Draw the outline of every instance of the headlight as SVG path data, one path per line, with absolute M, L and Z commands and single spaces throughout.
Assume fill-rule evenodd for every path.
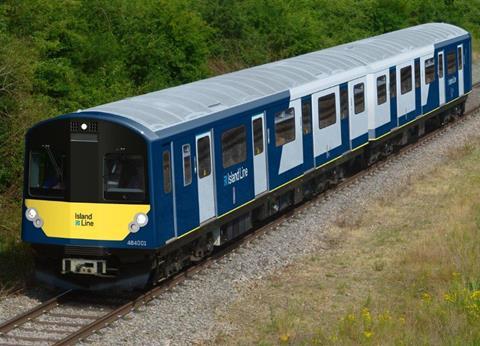
M 27 219 L 28 220 L 33 222 L 38 216 L 38 215 L 37 211 L 33 208 L 28 208 L 26 211 L 25 215 Z
M 138 226 L 143 227 L 147 225 L 148 221 L 148 216 L 146 214 L 142 213 L 138 213 L 135 217 L 134 219 L 136 223 Z
M 33 222 L 34 227 L 39 228 L 41 228 L 43 225 L 43 220 L 40 218 L 36 218 Z
M 137 233 L 139 231 L 140 227 L 137 223 L 133 222 L 131 222 L 128 227 L 131 234 L 132 233 Z

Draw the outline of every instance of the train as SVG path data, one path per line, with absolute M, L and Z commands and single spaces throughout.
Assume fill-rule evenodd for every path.
M 114 289 L 135 290 L 160 282 L 209 255 L 217 247 L 229 242 L 267 220 L 336 184 L 354 170 L 365 168 L 425 134 L 432 127 L 439 126 L 463 114 L 467 97 L 472 90 L 472 50 L 470 33 L 462 28 L 444 23 L 428 23 L 258 66 L 62 115 L 40 122 L 29 129 L 25 137 L 24 197 L 22 211 L 22 240 L 31 246 L 35 264 L 35 277 L 40 283 L 59 288 L 97 291 Z

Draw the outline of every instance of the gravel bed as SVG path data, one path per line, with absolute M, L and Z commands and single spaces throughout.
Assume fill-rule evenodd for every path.
M 397 192 L 417 177 L 427 173 L 434 169 L 446 159 L 451 151 L 460 148 L 480 133 L 480 120 L 478 112 L 477 115 L 449 129 L 441 136 L 401 157 L 396 158 L 381 169 L 361 179 L 353 185 L 330 194 L 325 198 L 320 198 L 301 213 L 297 214 L 269 233 L 223 259 L 152 302 L 87 339 L 83 344 L 92 345 L 144 344 L 149 345 L 183 345 L 202 342 L 210 339 L 220 332 L 229 334 L 236 327 L 216 318 L 228 310 L 229 305 L 248 291 L 256 282 L 272 274 L 301 257 L 314 252 L 318 254 L 329 247 L 327 234 L 330 226 L 346 215 L 353 218 L 377 198 Z M 7 298 L 0 302 L 0 323 L 52 296 L 52 293 L 40 290 L 30 290 L 25 294 Z M 478 99 L 478 90 L 475 95 L 471 99 Z

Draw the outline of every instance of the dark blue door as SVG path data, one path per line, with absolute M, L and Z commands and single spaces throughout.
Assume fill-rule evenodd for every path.
M 415 86 L 414 84 L 415 90 L 415 117 L 421 115 L 422 111 L 421 102 L 422 104 L 421 95 L 421 87 L 420 62 L 420 58 L 418 58 L 414 60 L 414 67 L 415 77 L 414 75 L 415 82 Z
M 177 229 L 177 237 L 193 229 L 199 225 L 199 218 L 197 184 L 195 164 L 195 137 L 192 135 L 175 140 L 174 145 L 174 171 L 176 219 Z
M 392 66 L 389 70 L 389 82 L 390 102 L 390 106 L 391 124 L 391 128 L 394 128 L 398 126 L 397 107 L 397 98 L 396 96 L 397 92 L 396 87 L 397 83 L 396 70 L 396 66 Z
M 311 95 L 306 97 L 302 98 L 302 121 L 303 143 L 303 168 L 304 172 L 308 171 L 314 167 L 313 141 L 312 122 L 312 116 Z
M 340 108 L 341 130 L 342 153 L 350 150 L 351 148 L 350 136 L 349 121 L 349 110 L 348 83 L 340 84 Z
M 445 80 L 446 94 L 446 103 L 458 97 L 459 93 L 458 92 L 458 84 L 457 61 L 456 51 L 457 51 L 456 45 L 453 45 L 446 48 L 444 52 L 446 66 L 445 67 L 446 76 Z
M 156 210 L 157 212 L 156 219 L 159 224 L 160 238 L 164 238 L 165 241 L 175 236 L 174 213 L 174 191 L 172 151 L 172 143 L 162 145 L 161 153 L 161 185 L 160 192 L 157 196 L 157 206 Z

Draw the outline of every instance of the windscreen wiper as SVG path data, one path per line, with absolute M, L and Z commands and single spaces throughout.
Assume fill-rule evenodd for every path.
M 63 174 L 56 160 L 50 147 L 50 145 L 46 144 L 41 146 L 45 149 L 45 150 L 55 170 L 58 179 L 59 177 L 60 181 L 63 181 Z

